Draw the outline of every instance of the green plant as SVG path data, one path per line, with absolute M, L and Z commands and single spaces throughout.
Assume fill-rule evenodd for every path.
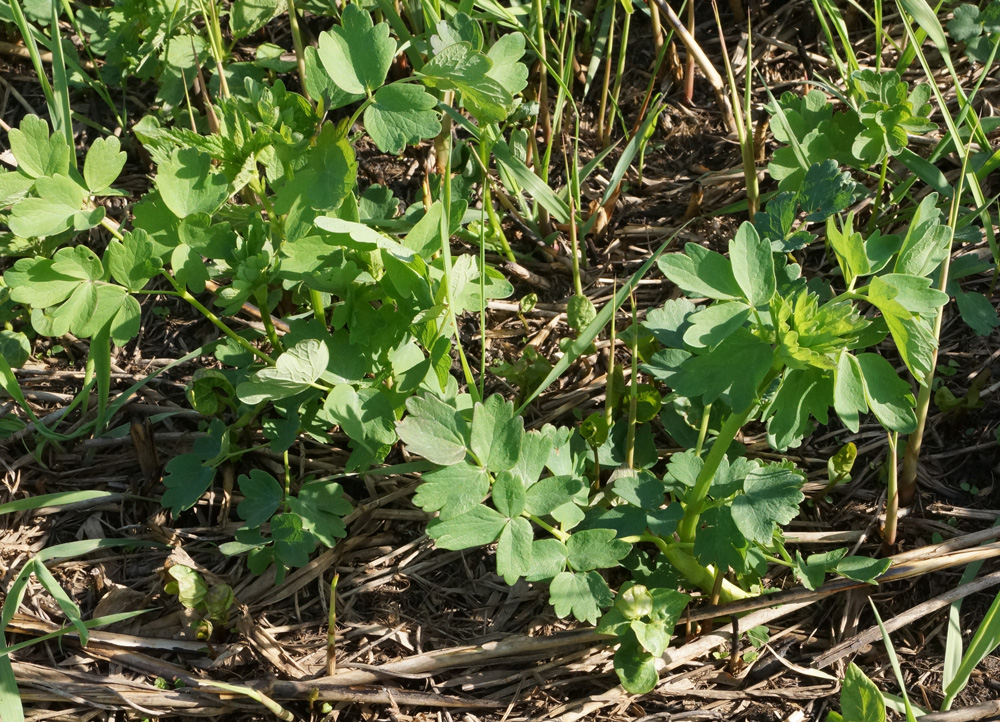
M 85 386 L 70 409 L 83 408 L 96 387 L 99 401 L 93 417 L 64 434 L 58 425 L 38 429 L 51 444 L 86 434 L 102 434 L 113 409 L 109 382 L 111 342 L 122 346 L 138 333 L 142 298 L 167 295 L 184 301 L 219 330 L 222 338 L 208 349 L 222 367 L 197 373 L 187 390 L 191 406 L 209 419 L 192 451 L 172 458 L 166 467 L 164 504 L 177 515 L 194 506 L 218 473 L 263 447 L 282 455 L 302 432 L 327 442 L 337 427 L 351 439 L 347 470 L 363 470 L 383 459 L 397 439 L 394 426 L 409 395 L 421 388 L 446 393 L 456 382 L 449 377 L 457 316 L 511 292 L 511 285 L 474 255 L 449 256 L 449 237 L 467 222 L 468 187 L 450 201 L 451 173 L 447 173 L 430 207 L 414 206 L 399 216 L 398 202 L 380 186 L 356 190 L 357 161 L 348 130 L 357 119 L 379 148 L 391 153 L 435 135 L 442 127 L 435 92 L 468 109 L 486 128 L 505 119 L 525 78 L 523 37 L 510 34 L 484 54 L 479 27 L 464 14 L 436 26 L 419 77 L 384 84 L 397 47 L 386 23 L 375 24 L 359 6 L 349 6 L 333 30 L 322 35 L 318 52 L 306 54 L 312 94 L 324 109 L 362 101 L 349 121 L 332 124 L 302 96 L 246 77 L 211 109 L 219 131 L 210 135 L 164 126 L 152 115 L 134 127 L 156 165 L 155 189 L 134 206 L 134 227 L 125 231 L 107 218 L 99 199 L 110 190 L 126 160 L 115 138 L 98 141 L 88 151 L 81 173 L 68 143 L 38 118 L 28 116 L 10 136 L 18 171 L 0 174 L 7 249 L 21 258 L 4 275 L 4 295 L 31 316 L 9 337 L 15 362 L 23 362 L 23 348 L 35 334 L 57 338 L 69 332 L 92 341 Z M 338 485 L 292 478 L 286 455 L 283 482 L 258 469 L 240 476 L 239 485 L 251 502 L 237 510 L 246 523 L 228 552 L 248 551 L 252 569 L 304 565 L 317 543 L 331 545 L 344 530 L 338 518 L 350 511 Z M 251 303 L 261 310 L 263 331 L 236 331 L 230 320 Z M 91 249 L 80 234 L 101 224 L 114 237 L 101 255 Z M 3 384 L 34 421 L 5 360 Z M 207 306 L 200 298 L 207 286 L 216 294 Z

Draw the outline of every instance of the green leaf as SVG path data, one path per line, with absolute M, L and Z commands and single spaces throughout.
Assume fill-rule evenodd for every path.
M 731 568 L 739 573 L 746 572 L 746 563 L 747 541 L 733 519 L 733 509 L 727 506 L 708 508 L 701 516 L 699 529 L 695 537 L 694 556 L 702 565 L 708 565 L 727 570 Z
M 508 523 L 508 519 L 496 511 L 480 504 L 470 511 L 449 519 L 434 519 L 427 524 L 427 532 L 439 548 L 456 550 L 486 545 L 496 540 Z
M 761 239 L 753 225 L 744 221 L 729 246 L 733 274 L 745 297 L 753 307 L 766 306 L 775 292 L 776 282 L 772 252 L 770 243 Z
M 117 179 L 126 162 L 127 157 L 125 153 L 120 150 L 120 141 L 115 135 L 95 140 L 87 153 L 84 164 L 83 175 L 88 188 L 92 194 L 97 194 L 106 189 Z
M 114 279 L 131 291 L 141 291 L 153 276 L 157 274 L 161 266 L 160 259 L 154 255 L 153 245 L 146 231 L 138 228 L 131 232 L 124 232 L 122 241 L 112 238 L 104 255 L 104 264 Z
M 441 130 L 440 118 L 436 110 L 437 100 L 422 87 L 412 84 L 395 83 L 378 89 L 374 96 L 374 100 L 364 111 L 365 129 L 382 152 L 398 155 L 406 145 L 417 145 L 421 140 L 435 137 Z
M 614 602 L 612 592 L 603 578 L 596 570 L 584 573 L 562 572 L 555 576 L 550 584 L 550 601 L 559 617 L 564 618 L 570 614 L 580 621 L 596 624 L 601 614 L 601 609 L 609 606 Z
M 829 407 L 834 404 L 834 384 L 831 375 L 822 370 L 810 367 L 805 369 L 792 369 L 787 372 L 773 400 L 764 415 L 768 420 L 768 434 L 769 442 L 775 449 L 782 450 L 798 446 L 802 439 L 812 431 L 810 417 L 814 417 L 821 423 L 827 423 Z
M 713 402 L 728 391 L 733 409 L 745 409 L 756 399 L 759 385 L 766 376 L 773 360 L 773 350 L 767 342 L 740 328 L 709 353 L 692 356 L 685 360 L 669 382 L 677 393 L 688 398 L 701 397 L 706 404 Z M 733 364 L 733 359 L 740 359 L 739 367 Z
M 622 638 L 622 642 L 615 654 L 614 659 L 615 670 L 624 688 L 631 694 L 644 694 L 654 689 L 659 680 L 654 656 L 643 650 L 639 642 L 634 635 L 628 635 Z
M 513 96 L 500 82 L 489 75 L 493 62 L 485 55 L 472 49 L 468 42 L 459 42 L 446 47 L 434 56 L 421 70 L 425 82 L 434 87 L 461 91 L 463 104 L 482 124 L 498 123 L 506 119 L 508 107 L 513 103 Z
M 31 346 L 26 335 L 22 331 L 0 330 L 0 354 L 11 368 L 21 368 L 31 356 Z
M 566 542 L 568 553 L 568 562 L 573 569 L 581 572 L 618 566 L 618 562 L 626 556 L 631 550 L 631 545 L 616 538 L 616 532 L 611 529 L 593 529 L 574 532 Z
M 203 602 L 208 591 L 208 587 L 200 573 L 193 568 L 180 564 L 175 564 L 166 570 L 172 580 L 164 584 L 164 591 L 168 594 L 176 595 L 179 601 L 186 609 L 193 610 L 198 608 Z
M 725 340 L 744 324 L 751 317 L 752 309 L 740 300 L 731 302 L 718 302 L 705 307 L 687 317 L 689 326 L 683 337 L 684 344 L 698 348 L 713 347 Z
M 10 148 L 18 162 L 18 170 L 34 178 L 64 174 L 69 172 L 72 154 L 64 136 L 60 134 L 49 135 L 49 127 L 45 120 L 35 115 L 27 115 L 22 120 L 18 129 L 11 129 L 8 136 Z
M 775 525 L 783 526 L 792 521 L 799 513 L 799 505 L 804 498 L 801 488 L 804 480 L 801 474 L 784 467 L 774 465 L 753 469 L 744 480 L 744 493 L 733 500 L 731 516 L 745 538 L 767 545 L 772 541 Z
M 646 622 L 638 620 L 633 620 L 630 626 L 640 644 L 644 650 L 655 657 L 661 656 L 669 644 L 671 636 L 671 629 L 662 622 Z
M 521 576 L 526 576 L 532 569 L 533 532 L 530 522 L 522 516 L 511 520 L 503 529 L 499 537 L 497 549 L 497 573 L 504 578 L 505 582 L 509 585 L 515 584 Z
M 199 293 L 203 291 L 206 283 L 209 279 L 209 272 L 204 260 L 199 252 L 191 246 L 181 242 L 171 251 L 170 266 L 176 279 L 189 289 L 193 293 Z
M 851 556 L 843 559 L 836 564 L 836 572 L 845 577 L 875 585 L 877 578 L 886 572 L 892 563 L 890 559 L 874 559 L 866 557 Z
M 858 184 L 854 182 L 848 172 L 841 172 L 835 160 L 826 160 L 821 163 L 813 164 L 807 172 L 801 186 L 799 198 L 803 209 L 807 214 L 806 221 L 824 221 L 829 217 L 848 208 L 855 199 L 858 191 Z
M 989 336 L 996 327 L 1000 326 L 997 310 L 986 296 L 980 293 L 959 291 L 956 295 L 958 308 L 963 320 L 978 336 Z
M 538 480 L 543 470 L 551 452 L 552 444 L 551 439 L 538 431 L 534 430 L 523 434 L 521 438 L 521 451 L 518 459 L 511 472 L 515 477 L 519 478 L 526 488 L 532 487 Z
M 666 301 L 662 306 L 650 310 L 642 324 L 665 348 L 683 349 L 685 332 L 690 323 L 690 317 L 696 311 L 696 307 L 688 298 L 681 297 Z
M 805 560 L 797 550 L 796 552 L 794 572 L 796 577 L 808 590 L 815 590 L 822 586 L 826 574 L 836 568 L 837 564 L 847 553 L 847 549 L 839 549 L 811 555 Z
M 848 667 L 841 692 L 841 707 L 844 720 L 851 722 L 884 722 L 886 718 L 885 704 L 878 688 L 853 661 Z
M 380 88 L 383 84 L 396 52 L 396 43 L 389 35 L 389 25 L 384 22 L 374 25 L 371 16 L 358 5 L 349 5 L 343 9 L 340 26 L 334 26 L 329 32 L 321 33 L 319 41 L 319 56 L 323 65 L 333 82 L 345 91 L 354 94 L 368 94 Z
M 489 397 L 483 403 L 475 403 L 469 448 L 482 465 L 491 471 L 498 472 L 512 469 L 520 456 L 523 432 L 523 418 L 515 413 L 513 404 L 497 394 Z
M 621 475 L 615 478 L 612 488 L 613 493 L 620 498 L 637 507 L 651 511 L 658 510 L 663 504 L 666 489 L 664 483 L 649 471 L 643 468 L 629 475 Z
M 515 31 L 503 35 L 492 44 L 487 52 L 487 56 L 491 60 L 493 65 L 487 73 L 489 77 L 501 84 L 504 89 L 513 96 L 519 93 L 527 86 L 528 78 L 528 69 L 524 63 L 519 62 L 525 51 L 526 45 L 525 36 L 520 32 Z
M 538 516 L 544 516 L 566 503 L 571 501 L 584 487 L 584 482 L 577 477 L 569 476 L 552 476 L 541 480 L 531 486 L 526 492 L 525 507 L 529 513 Z
M 290 509 L 302 519 L 303 529 L 309 532 L 328 548 L 334 547 L 336 539 L 346 537 L 347 531 L 343 518 L 351 513 L 353 507 L 344 497 L 343 487 L 337 483 L 318 481 L 303 485 L 296 496 L 286 499 Z
M 275 201 L 275 211 L 280 214 L 289 213 L 297 203 L 303 203 L 310 208 L 320 211 L 335 210 L 352 193 L 357 176 L 358 164 L 354 150 L 342 132 L 331 122 L 323 126 L 314 146 L 308 154 L 308 161 L 304 167 L 296 171 L 294 178 L 279 188 Z
M 323 67 L 316 48 L 310 45 L 305 47 L 304 53 L 306 70 L 306 90 L 313 99 L 322 99 L 326 108 L 330 110 L 334 110 L 351 104 L 365 97 L 364 94 L 356 94 L 348 93 L 335 84 Z
M 105 212 L 103 206 L 96 209 L 86 210 L 82 209 L 86 194 L 83 188 L 66 176 L 57 175 L 50 177 L 39 177 L 35 183 L 36 197 L 29 197 L 13 206 L 8 224 L 12 232 L 24 238 L 37 237 L 48 237 L 71 229 L 85 230 L 98 224 L 104 217 Z
M 570 297 L 567 303 L 567 323 L 572 330 L 579 332 L 583 331 L 596 317 L 597 313 L 596 308 L 591 299 L 584 295 L 575 295 Z
M 327 346 L 321 340 L 309 338 L 299 342 L 290 348 L 277 359 L 275 368 L 270 367 L 259 370 L 249 380 L 238 385 L 237 394 L 241 400 L 250 405 L 255 405 L 263 401 L 271 401 L 288 397 L 312 387 L 326 369 L 329 362 L 329 352 Z
M 432 395 L 421 397 L 410 397 L 405 403 L 409 414 L 398 426 L 397 432 L 412 453 L 420 455 L 432 462 L 446 466 L 459 463 L 465 459 L 469 436 L 468 425 L 456 409 Z
M 209 426 L 207 435 L 196 440 L 191 453 L 183 454 L 174 457 L 166 464 L 166 473 L 163 482 L 167 489 L 162 498 L 162 505 L 169 508 L 175 516 L 192 507 L 210 486 L 214 478 L 215 472 L 214 462 L 221 453 L 227 437 L 227 426 L 219 419 L 214 419 Z
M 565 570 L 567 551 L 565 545 L 556 539 L 533 540 L 530 559 L 531 559 L 530 567 L 524 574 L 527 581 L 532 582 L 548 581 Z
M 413 498 L 413 503 L 428 512 L 440 511 L 440 519 L 446 520 L 470 511 L 482 502 L 490 492 L 490 478 L 488 473 L 480 467 L 460 462 L 424 474 Z
M 234 0 L 230 16 L 230 26 L 234 39 L 242 38 L 257 32 L 273 18 L 277 15 L 286 11 L 286 0 Z
M 864 378 L 858 360 L 851 354 L 845 351 L 840 354 L 834 381 L 834 407 L 837 413 L 847 428 L 856 433 L 859 429 L 860 415 L 868 412 L 868 406 L 866 398 Z
M 284 494 L 282 487 L 272 475 L 259 469 L 252 469 L 249 475 L 239 475 L 238 484 L 244 499 L 238 506 L 237 511 L 239 515 L 245 522 L 245 526 L 252 528 L 257 527 L 268 521 L 281 504 Z
M 953 19 L 947 23 L 948 32 L 955 42 L 965 42 L 981 34 L 982 30 L 982 25 L 979 8 L 971 4 L 963 4 L 955 7 Z
M 212 214 L 221 208 L 230 195 L 229 183 L 224 174 L 213 168 L 211 155 L 192 147 L 174 150 L 168 159 L 158 165 L 155 185 L 164 203 L 180 219 L 196 213 Z
M 910 384 L 899 377 L 891 364 L 879 355 L 871 353 L 858 355 L 857 360 L 864 378 L 866 399 L 876 417 L 888 429 L 905 434 L 913 432 L 916 428 L 916 416 L 913 407 L 915 403 Z
M 684 252 L 665 255 L 658 259 L 657 263 L 661 271 L 667 278 L 692 297 L 705 297 L 721 300 L 732 300 L 742 298 L 743 292 L 734 275 L 732 264 L 722 255 L 693 243 L 688 243 L 685 247 Z
M 525 509 L 526 493 L 521 481 L 508 472 L 501 472 L 497 476 L 492 488 L 492 496 L 494 504 L 499 512 L 509 518 L 518 518 Z
M 309 563 L 309 558 L 315 547 L 315 539 L 311 533 L 305 530 L 302 518 L 293 513 L 285 513 L 274 516 L 271 522 L 271 534 L 273 541 L 273 553 L 275 560 L 280 562 L 290 567 L 303 567 Z

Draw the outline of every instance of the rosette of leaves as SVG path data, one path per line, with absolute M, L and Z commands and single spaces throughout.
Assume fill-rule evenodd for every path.
M 925 84 L 918 84 L 911 90 L 894 70 L 879 74 L 870 69 L 851 74 L 851 89 L 857 106 L 835 111 L 833 105 L 822 91 L 813 90 L 803 96 L 788 92 L 767 106 L 774 136 L 783 146 L 776 149 L 768 166 L 768 173 L 779 182 L 779 190 L 793 191 L 799 188 L 807 171 L 816 164 L 832 160 L 838 165 L 863 170 L 885 159 L 887 155 L 896 156 L 907 146 L 907 133 L 925 133 L 937 127 L 927 118 L 933 108 L 929 102 L 932 90 Z
M 880 163 L 887 155 L 896 156 L 908 145 L 907 133 L 922 134 L 936 129 L 937 124 L 927 119 L 933 108 L 929 101 L 932 91 L 927 84 L 917 84 L 911 91 L 896 71 L 889 71 L 879 74 L 872 70 L 863 70 L 852 73 L 851 79 L 858 101 L 858 116 L 865 129 L 856 136 L 850 152 L 863 164 Z

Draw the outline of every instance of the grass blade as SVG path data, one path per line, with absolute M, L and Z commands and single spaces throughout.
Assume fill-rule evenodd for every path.
M 869 599 L 871 605 L 884 641 L 889 659 L 901 691 L 907 722 L 916 722 L 916 718 L 914 710 L 907 694 L 904 680 L 898 658 L 891 640 L 887 631 L 874 603 Z
M 14 673 L 10 659 L 5 655 L 0 658 L 0 718 L 5 722 L 24 722 L 24 714 Z
M 20 511 L 67 505 L 107 497 L 118 497 L 117 493 L 95 490 L 81 490 L 83 491 L 63 492 L 41 495 L 0 504 L 0 515 Z
M 969 645 L 968 649 L 949 683 L 945 687 L 944 691 L 945 697 L 941 708 L 943 712 L 949 710 L 955 697 L 965 688 L 974 670 L 984 658 L 1000 644 L 1000 594 L 998 594 L 986 614 Z
M 72 116 L 69 98 L 69 87 L 64 50 L 62 43 L 59 21 L 58 4 L 53 1 L 51 10 L 52 46 L 52 73 L 54 86 L 53 91 L 57 105 L 55 108 L 50 109 L 50 113 L 58 112 L 61 119 L 60 124 L 70 149 L 74 147 L 72 127 Z M 75 158 L 71 166 L 76 167 Z
M 516 413 L 522 414 L 527 406 L 543 391 L 563 374 L 569 367 L 593 342 L 609 322 L 613 313 L 618 309 L 659 257 L 671 244 L 680 232 L 688 224 L 684 224 L 673 233 L 628 280 L 618 291 L 610 302 L 601 309 L 595 318 L 566 349 L 563 355 L 545 378 L 526 398 Z

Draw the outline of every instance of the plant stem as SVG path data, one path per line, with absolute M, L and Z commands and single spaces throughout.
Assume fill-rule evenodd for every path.
M 757 402 L 753 401 L 744 411 L 731 414 L 720 431 L 706 457 L 693 489 L 688 493 L 684 517 L 677 528 L 681 542 L 694 542 L 700 517 L 710 487 L 716 473 L 731 443 L 757 407 Z M 771 370 L 765 378 L 761 388 L 767 389 L 780 372 L 779 368 Z
M 702 453 L 704 442 L 707 436 L 711 409 L 712 404 L 707 404 L 703 406 L 703 414 L 699 430 L 699 435 L 696 444 L 695 452 L 696 456 L 700 458 Z
M 217 316 L 201 303 L 181 285 L 168 273 L 163 270 L 161 273 L 174 287 L 178 296 L 196 309 L 225 335 L 240 346 L 271 366 L 275 366 L 276 362 L 273 358 L 251 344 L 247 340 L 236 333 L 224 323 Z
M 884 190 L 889 160 L 888 152 L 883 160 L 880 171 L 880 175 L 871 216 L 868 226 L 868 233 L 871 234 L 875 229 L 876 223 L 881 207 L 882 197 Z
M 547 531 L 562 542 L 566 542 L 570 535 L 554 527 L 538 517 L 524 511 L 523 516 Z
M 611 7 L 611 20 L 609 24 L 607 43 L 605 51 L 605 68 L 598 114 L 598 128 L 597 132 L 602 148 L 607 147 L 610 134 L 607 130 L 606 114 L 610 85 L 612 58 L 614 45 L 615 15 L 618 0 L 612 0 Z
M 306 71 L 303 45 L 294 0 L 288 0 L 288 6 L 289 24 L 293 41 L 293 46 L 296 58 L 297 68 L 303 96 L 312 101 L 306 88 Z
M 268 338 L 274 351 L 279 353 L 284 351 L 276 331 L 268 306 L 267 289 L 264 287 L 258 287 L 254 293 L 258 306 L 261 310 L 261 319 L 265 328 Z
M 328 629 L 326 649 L 327 658 L 326 661 L 326 672 L 327 676 L 332 676 L 336 670 L 336 658 L 335 654 L 336 648 L 336 590 L 340 575 L 335 573 L 330 584 L 330 595 L 328 619 Z
M 326 313 L 321 292 L 315 289 L 309 288 L 310 302 L 316 319 L 324 328 L 328 328 Z
M 444 171 L 441 178 L 443 209 L 440 225 L 441 245 L 444 274 L 442 280 L 445 286 L 445 296 L 447 304 L 448 321 L 454 333 L 456 346 L 469 390 L 474 401 L 480 401 L 481 397 L 463 348 L 455 314 L 450 279 L 450 271 L 452 266 L 450 242 L 450 220 L 452 181 L 451 174 L 451 134 L 450 130 L 441 140 L 441 153 L 444 159 L 438 157 L 438 168 Z
M 930 369 L 926 374 L 918 393 L 916 413 L 917 419 L 917 428 L 908 436 L 899 485 L 899 504 L 904 507 L 909 507 L 913 502 L 917 490 L 916 479 L 918 462 L 926 423 L 937 362 L 940 336 L 946 304 L 939 308 L 935 318 L 933 331 L 934 347 L 932 351 Z M 954 239 L 954 228 L 957 220 L 965 177 L 967 172 L 970 154 L 967 147 L 963 155 L 963 161 L 958 183 L 953 196 L 949 217 L 949 225 L 948 252 L 940 265 L 938 290 L 947 293 L 950 268 L 951 250 Z
M 634 456 L 638 392 L 637 387 L 637 344 L 638 334 L 633 333 L 633 342 L 631 350 L 631 359 L 630 394 L 628 424 L 626 446 L 626 462 L 629 469 L 634 469 Z M 634 294 L 630 294 L 633 330 L 637 323 Z
M 898 481 L 897 442 L 898 432 L 892 432 L 888 435 L 888 451 L 886 463 L 887 481 L 886 517 L 883 533 L 883 540 L 882 551 L 884 557 L 891 554 L 895 546 L 898 520 L 899 498 Z

